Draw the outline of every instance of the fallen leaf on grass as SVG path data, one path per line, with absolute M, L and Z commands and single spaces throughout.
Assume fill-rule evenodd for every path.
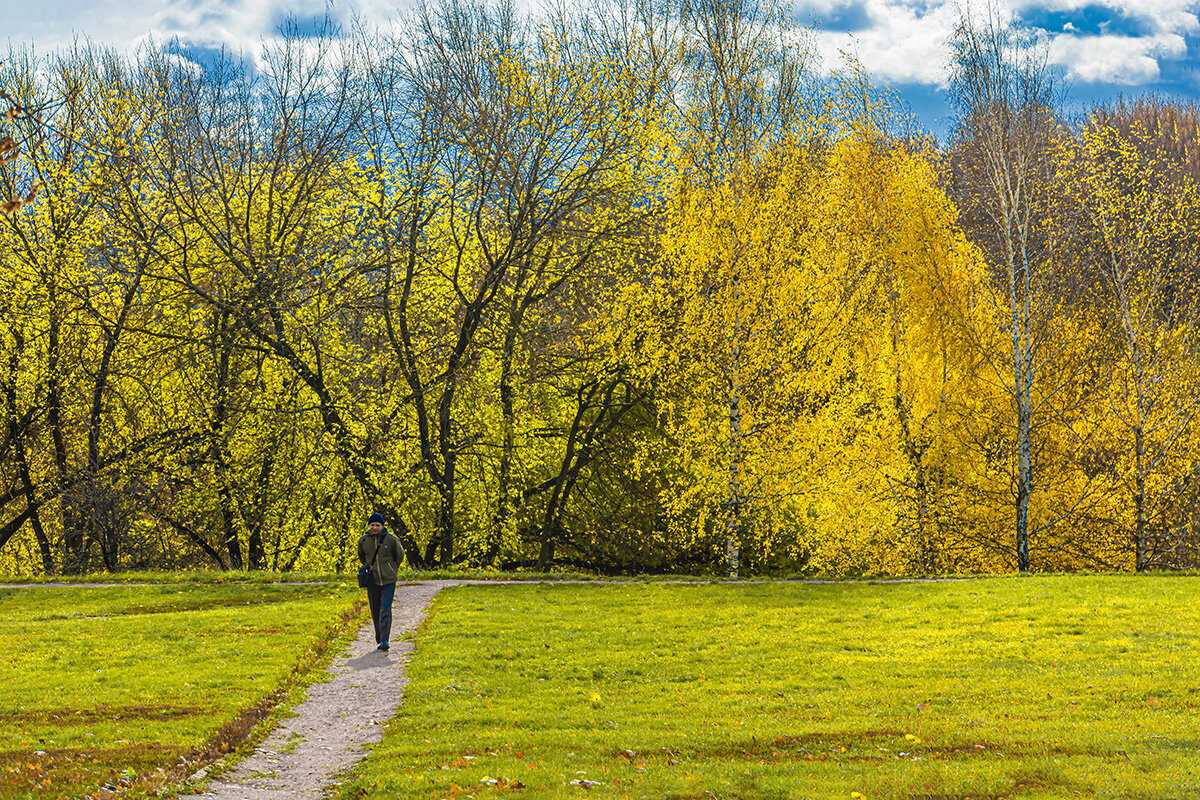
M 512 781 L 502 776 L 497 778 L 485 777 L 481 779 L 480 784 L 501 789 L 521 789 L 525 788 L 525 784 L 517 779 Z

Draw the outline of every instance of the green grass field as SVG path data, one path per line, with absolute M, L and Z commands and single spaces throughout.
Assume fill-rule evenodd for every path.
M 443 591 L 418 639 L 404 705 L 380 744 L 342 787 L 343 798 L 636 798 L 773 800 L 777 798 L 1167 798 L 1200 796 L 1200 579 L 1138 576 L 1072 576 L 987 579 L 932 583 L 556 585 L 465 587 Z
M 136 777 L 178 764 L 179 758 L 205 746 L 226 749 L 239 733 L 238 721 L 253 724 L 254 710 L 269 711 L 261 701 L 294 684 L 328 643 L 330 630 L 361 594 L 344 582 L 314 585 L 208 584 L 187 583 L 95 588 L 32 587 L 0 590 L 0 640 L 5 646 L 0 658 L 0 798 L 79 797 L 107 784 L 116 788 L 154 786 Z

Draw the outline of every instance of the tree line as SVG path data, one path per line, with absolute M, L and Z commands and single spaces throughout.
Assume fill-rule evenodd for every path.
M 0 221 L 0 570 L 28 575 L 157 568 L 348 570 L 367 513 L 379 510 L 417 567 L 580 568 L 601 572 L 835 573 L 1178 568 L 1200 559 L 1200 492 L 1197 108 L 1151 97 L 1095 108 L 1078 120 L 1063 115 L 1045 54 L 997 15 L 964 13 L 951 44 L 956 125 L 946 143 L 915 133 L 893 99 L 851 57 L 824 79 L 808 39 L 769 5 L 752 0 L 638 1 L 532 16 L 483 0 L 443 0 L 388 31 L 288 26 L 253 61 L 221 57 L 199 66 L 170 46 L 148 46 L 132 58 L 86 44 L 44 59 L 14 49 L 2 66 L 0 98 L 10 105 L 0 163 L 5 203 Z

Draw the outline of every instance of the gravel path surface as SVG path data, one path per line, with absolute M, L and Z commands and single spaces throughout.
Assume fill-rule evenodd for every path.
M 376 652 L 372 624 L 364 625 L 357 638 L 330 668 L 333 680 L 309 687 L 306 699 L 294 708 L 295 716 L 282 720 L 278 728 L 248 757 L 221 778 L 210 782 L 200 796 L 220 800 L 319 800 L 337 773 L 354 765 L 366 755 L 365 746 L 382 740 L 382 725 L 395 714 L 402 700 L 402 691 L 407 682 L 404 667 L 413 644 L 400 639 L 420 623 L 433 596 L 442 589 L 462 581 L 430 581 L 411 585 L 397 584 L 393 608 L 392 648 L 389 653 Z

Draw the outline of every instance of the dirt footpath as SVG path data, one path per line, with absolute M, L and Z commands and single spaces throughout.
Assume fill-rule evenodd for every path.
M 294 708 L 295 716 L 285 719 L 252 754 L 219 779 L 211 781 L 198 796 L 223 800 L 320 800 L 336 774 L 353 766 L 366 755 L 366 746 L 382 740 L 382 725 L 397 712 L 407 680 L 404 667 L 413 644 L 400 639 L 420 623 L 432 598 L 445 586 L 458 585 L 459 581 L 432 581 L 409 585 L 397 584 L 393 609 L 392 648 L 388 654 L 376 651 L 372 625 L 368 623 L 360 630 L 357 638 L 331 666 L 332 680 L 309 687 L 306 699 Z

